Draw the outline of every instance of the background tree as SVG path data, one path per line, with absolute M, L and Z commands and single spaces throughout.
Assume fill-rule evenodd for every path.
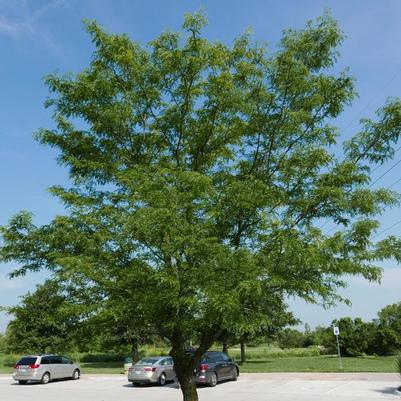
M 142 318 L 138 319 L 136 308 L 131 306 L 132 300 L 127 298 L 124 303 L 109 305 L 98 314 L 88 321 L 87 324 L 90 325 L 93 335 L 99 339 L 99 346 L 101 350 L 108 350 L 112 349 L 120 352 L 126 348 L 130 350 L 131 356 L 134 362 L 139 361 L 139 346 L 153 343 L 158 339 L 155 333 L 155 329 L 151 326 Z
M 372 345 L 374 333 L 374 324 L 371 322 L 367 323 L 362 321 L 362 319 L 358 318 L 352 319 L 347 317 L 332 321 L 332 326 L 338 326 L 340 330 L 339 343 L 340 343 L 341 351 L 344 356 L 358 356 L 369 353 Z M 331 327 L 331 335 L 332 333 L 330 344 L 326 344 L 327 348 L 331 349 L 333 353 L 335 353 L 336 345 L 336 340 Z
M 44 284 L 37 286 L 36 291 L 23 296 L 19 305 L 7 308 L 7 312 L 12 316 L 7 328 L 7 341 L 6 343 L 7 351 L 19 353 L 39 353 L 60 352 L 69 351 L 73 348 L 75 339 L 75 330 L 79 322 L 79 316 L 76 310 L 71 309 L 71 305 L 63 294 L 61 293 L 59 285 L 54 281 L 48 280 Z
M 301 332 L 298 330 L 290 328 L 285 328 L 284 330 L 280 331 L 277 337 L 278 345 L 282 348 L 304 348 L 305 346 L 306 338 L 305 333 Z
M 2 333 L 0 333 L 0 352 L 4 352 L 6 348 L 6 335 Z
M 401 302 L 395 304 L 389 305 L 384 308 L 378 313 L 378 317 L 375 321 L 376 326 L 374 344 L 372 351 L 377 354 L 382 355 L 390 355 L 401 351 Z
M 284 327 L 288 325 L 292 325 L 298 322 L 290 311 L 288 311 L 288 307 L 283 301 L 283 294 L 271 294 L 270 297 L 263 296 L 250 290 L 243 298 L 241 303 L 242 307 L 240 315 L 234 318 L 223 331 L 221 337 L 224 352 L 228 352 L 228 345 L 240 344 L 240 364 L 246 363 L 246 345 L 251 342 L 254 343 L 258 341 L 271 341 L 278 332 Z
M 64 202 L 69 213 L 37 228 L 28 213 L 17 215 L 3 229 L 2 261 L 19 261 L 15 276 L 45 268 L 61 280 L 69 280 L 84 291 L 89 287 L 111 299 L 129 294 L 137 297 L 144 324 L 151 323 L 158 335 L 169 340 L 177 374 L 185 400 L 197 400 L 196 388 L 192 380 L 193 371 L 202 355 L 241 312 L 244 293 L 252 291 L 267 299 L 278 292 L 302 297 L 308 301 L 330 303 L 341 300 L 336 289 L 345 285 L 341 275 L 360 275 L 370 280 L 379 279 L 380 271 L 374 262 L 391 257 L 400 258 L 400 241 L 393 236 L 372 244 L 371 237 L 379 225 L 374 216 L 398 201 L 398 195 L 388 190 L 370 188 L 370 166 L 391 159 L 400 134 L 401 109 L 399 100 L 391 100 L 378 112 L 377 121 L 363 119 L 361 131 L 345 145 L 343 156 L 335 147 L 337 130 L 331 123 L 355 97 L 353 81 L 346 72 L 332 72 L 344 35 L 329 14 L 308 23 L 304 29 L 285 31 L 276 52 L 266 52 L 265 48 L 252 44 L 248 35 L 241 36 L 230 46 L 204 39 L 200 32 L 206 18 L 200 13 L 186 16 L 183 27 L 184 34 L 166 32 L 144 47 L 123 35 L 110 35 L 93 22 L 86 23 L 96 49 L 89 66 L 79 74 L 63 76 L 51 75 L 45 80 L 52 94 L 46 105 L 52 107 L 56 128 L 38 132 L 39 142 L 56 148 L 59 152 L 58 162 L 69 169 L 72 188 L 53 187 L 52 192 Z M 327 218 L 339 224 L 339 229 L 328 235 L 318 228 Z M 194 354 L 185 352 L 192 338 L 199 340 Z

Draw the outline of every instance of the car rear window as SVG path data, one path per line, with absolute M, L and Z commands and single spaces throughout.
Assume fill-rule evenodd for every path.
M 140 360 L 134 365 L 152 365 L 156 363 L 161 358 L 144 358 Z
M 215 352 L 211 352 L 205 354 L 202 360 L 202 363 L 212 363 L 217 362 L 223 359 L 221 357 L 220 359 L 219 353 Z
M 37 359 L 36 357 L 22 357 L 17 363 L 17 365 L 21 365 L 23 366 L 28 365 L 35 364 Z

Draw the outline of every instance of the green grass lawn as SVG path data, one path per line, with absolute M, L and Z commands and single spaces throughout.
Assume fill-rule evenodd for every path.
M 256 360 L 251 360 L 240 367 L 241 372 L 257 373 L 255 372 L 396 372 L 396 366 L 395 357 L 374 357 L 344 358 L 342 360 L 343 370 L 339 369 L 339 361 L 337 356 L 313 356 L 311 357 L 293 357 L 275 358 Z
M 343 370 L 339 369 L 338 357 L 334 356 L 294 356 L 290 357 L 279 357 L 252 359 L 240 367 L 241 372 L 247 372 L 251 373 L 262 372 L 362 372 L 396 372 L 396 364 L 394 356 L 386 357 L 371 357 L 349 358 L 343 358 Z M 93 362 L 91 363 L 81 363 L 82 370 L 84 374 L 123 374 L 123 362 Z M 0 373 L 11 374 L 13 363 L 13 356 L 5 355 L 0 354 Z

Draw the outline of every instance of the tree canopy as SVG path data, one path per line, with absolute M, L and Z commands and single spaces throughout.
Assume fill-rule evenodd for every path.
M 76 333 L 76 328 L 79 324 L 80 316 L 76 309 L 70 303 L 67 297 L 61 293 L 59 286 L 56 281 L 48 280 L 44 284 L 37 286 L 36 291 L 23 296 L 19 305 L 6 308 L 6 312 L 13 316 L 7 327 L 5 348 L 10 352 L 19 353 L 29 353 L 64 352 L 71 349 L 71 346 L 76 343 L 74 336 Z
M 94 21 L 86 21 L 86 27 L 95 47 L 90 65 L 78 74 L 50 75 L 45 78 L 51 94 L 45 105 L 52 109 L 56 128 L 39 130 L 37 140 L 59 151 L 58 162 L 69 170 L 71 188 L 56 186 L 50 189 L 66 206 L 67 214 L 55 217 L 49 224 L 37 227 L 27 211 L 15 216 L 2 229 L 1 260 L 20 262 L 13 275 L 45 269 L 79 291 L 92 291 L 99 301 L 134 297 L 138 316 L 171 342 L 175 368 L 186 401 L 198 399 L 191 375 L 201 356 L 231 323 L 241 318 L 243 304 L 292 295 L 301 296 L 308 301 L 330 303 L 341 300 L 336 290 L 344 284 L 343 275 L 360 275 L 370 280 L 378 280 L 381 274 L 376 262 L 391 257 L 401 260 L 399 239 L 391 236 L 375 244 L 372 237 L 379 225 L 375 217 L 387 207 L 398 204 L 398 194 L 385 189 L 374 189 L 369 186 L 371 167 L 391 159 L 400 134 L 401 102 L 392 98 L 379 110 L 375 120 L 361 120 L 361 131 L 345 144 L 341 153 L 335 146 L 339 133 L 333 122 L 356 95 L 354 82 L 347 71 L 337 72 L 334 68 L 344 34 L 328 13 L 309 23 L 302 30 L 286 30 L 276 51 L 253 43 L 249 34 L 240 35 L 231 45 L 205 39 L 201 32 L 207 20 L 201 12 L 185 16 L 182 32 L 165 32 L 145 46 L 122 34 L 109 34 Z M 339 225 L 330 235 L 319 228 L 327 218 Z M 185 352 L 191 338 L 199 345 L 193 355 Z

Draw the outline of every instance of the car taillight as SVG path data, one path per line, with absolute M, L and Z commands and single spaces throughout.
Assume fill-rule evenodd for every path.
M 154 372 L 156 371 L 156 367 L 146 367 L 143 369 L 147 372 Z
M 40 367 L 40 364 L 31 364 L 27 367 L 31 369 L 36 369 Z
M 14 369 L 19 369 L 19 365 L 17 363 L 14 367 Z
M 128 370 L 129 372 L 133 371 L 133 368 L 131 366 Z
M 201 364 L 200 367 L 200 371 L 203 372 L 204 372 L 208 370 L 208 365 L 206 364 Z

